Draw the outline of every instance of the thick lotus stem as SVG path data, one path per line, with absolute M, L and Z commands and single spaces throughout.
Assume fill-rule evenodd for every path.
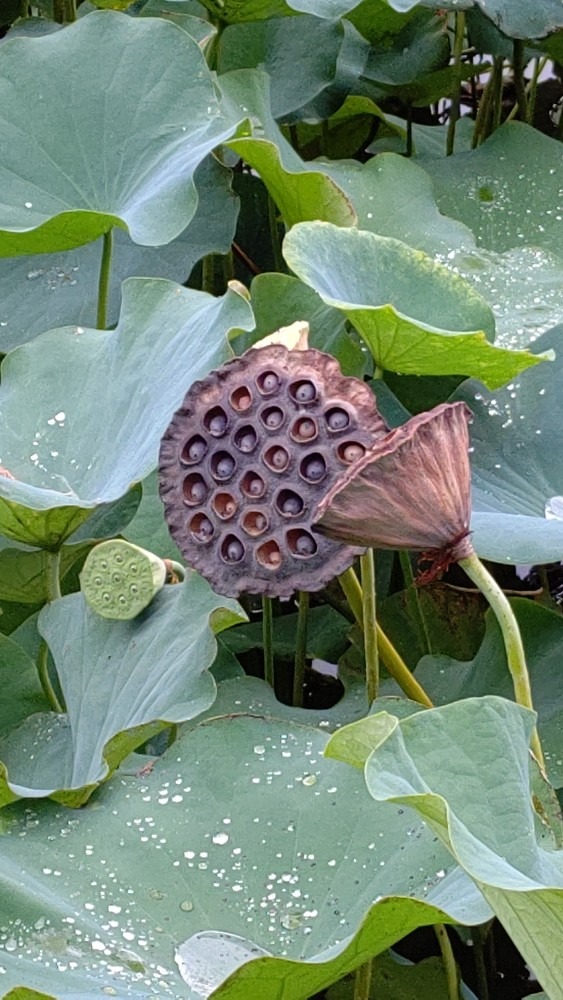
M 502 590 L 474 552 L 473 554 L 459 560 L 459 565 L 476 585 L 487 600 L 496 617 L 504 639 L 508 666 L 513 680 L 515 699 L 518 704 L 533 710 L 533 706 L 530 682 L 520 630 L 510 603 Z M 543 753 L 536 728 L 534 728 L 531 743 L 532 750 L 541 767 L 545 768 Z

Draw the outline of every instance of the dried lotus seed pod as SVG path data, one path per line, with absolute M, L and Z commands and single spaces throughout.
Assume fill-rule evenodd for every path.
M 166 563 L 157 556 L 126 541 L 115 539 L 100 543 L 90 551 L 80 575 L 81 590 L 87 602 L 94 611 L 102 617 L 117 620 L 131 620 L 146 608 L 164 585 L 167 574 Z
M 311 530 L 319 502 L 350 465 L 388 431 L 369 387 L 356 378 L 344 377 L 334 357 L 312 349 L 291 351 L 280 344 L 251 349 L 192 385 L 162 438 L 159 464 L 160 490 L 169 530 L 189 565 L 197 569 L 220 594 L 235 597 L 244 592 L 287 597 L 297 590 L 316 591 L 349 566 L 361 549 L 341 544 Z

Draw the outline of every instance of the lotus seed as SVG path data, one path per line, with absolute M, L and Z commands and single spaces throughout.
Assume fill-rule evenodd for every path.
M 228 544 L 226 550 L 226 558 L 230 561 L 238 561 L 243 557 L 244 549 L 242 543 L 236 539 L 232 539 Z
M 214 435 L 220 435 L 224 434 L 226 428 L 227 422 L 226 416 L 221 413 L 212 416 L 209 422 L 209 430 Z
M 229 456 L 225 456 L 217 461 L 215 468 L 216 470 L 216 474 L 221 478 L 226 478 L 231 475 L 234 470 L 235 464 L 234 459 Z
M 304 463 L 303 470 L 304 476 L 312 481 L 317 481 L 323 478 L 325 471 L 325 464 L 323 459 L 319 457 L 311 458 Z
M 329 412 L 327 416 L 327 421 L 328 425 L 331 430 L 340 430 L 346 428 L 349 424 L 349 415 L 343 410 L 334 409 Z
M 304 382 L 296 387 L 294 395 L 296 400 L 299 402 L 310 402 L 316 397 L 316 391 L 314 385 L 310 382 Z

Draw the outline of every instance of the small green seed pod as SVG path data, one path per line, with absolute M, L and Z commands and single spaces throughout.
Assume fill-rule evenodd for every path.
M 102 617 L 117 620 L 130 620 L 140 614 L 150 603 L 163 586 L 167 576 L 167 568 L 164 561 L 154 554 L 123 540 L 116 539 L 100 543 L 89 554 L 80 575 L 81 590 L 90 607 Z

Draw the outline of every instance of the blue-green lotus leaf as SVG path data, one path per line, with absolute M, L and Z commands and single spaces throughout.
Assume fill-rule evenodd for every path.
M 88 15 L 65 29 L 39 38 L 17 38 L 5 40 L 0 51 L 0 127 L 3 138 L 0 153 L 0 256 L 62 251 L 88 243 L 116 225 L 128 230 L 133 242 L 155 247 L 175 239 L 187 226 L 196 212 L 197 194 L 192 177 L 198 165 L 213 148 L 232 135 L 243 116 L 224 112 L 200 47 L 185 31 L 162 19 L 132 18 L 116 12 L 100 11 Z M 101 52 L 108 72 L 101 72 Z
M 76 326 L 51 331 L 10 353 L 3 364 L 0 394 L 0 464 L 13 478 L 0 474 L 0 531 L 7 537 L 36 546 L 53 547 L 71 535 L 96 508 L 126 494 L 132 484 L 144 478 L 156 465 L 160 438 L 190 384 L 230 356 L 226 337 L 232 328 L 248 329 L 253 323 L 248 302 L 230 290 L 221 299 L 159 279 L 131 279 L 124 283 L 120 320 L 115 331 L 99 331 Z M 30 399 L 30 382 L 39 388 Z
M 191 1000 L 219 989 L 224 1000 L 271 1000 L 274 990 L 289 1000 L 303 1000 L 334 981 L 417 926 L 435 921 L 481 922 L 491 912 L 429 830 L 396 807 L 376 804 L 366 793 L 362 775 L 321 755 L 327 739 L 319 730 L 282 721 L 230 714 L 207 721 L 184 734 L 159 760 L 142 769 L 137 761 L 110 780 L 84 809 L 75 812 L 40 801 L 30 813 L 13 806 L 7 810 L 0 865 L 0 917 L 6 940 L 15 939 L 15 949 L 2 952 L 4 990 L 16 985 L 48 991 L 61 1000 L 103 991 L 137 998 L 140 982 L 144 993 Z M 72 978 L 62 967 L 72 960 Z M 49 837 L 49 857 L 42 848 Z

